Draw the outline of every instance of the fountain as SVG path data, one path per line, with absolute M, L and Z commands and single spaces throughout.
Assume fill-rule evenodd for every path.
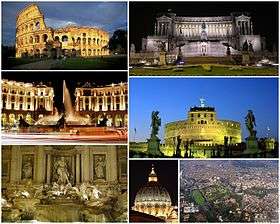
M 52 126 L 57 125 L 60 121 L 64 120 L 65 125 L 91 125 L 91 121 L 90 117 L 85 117 L 75 114 L 75 112 L 72 103 L 70 93 L 66 85 L 66 83 L 64 79 L 63 81 L 63 101 L 65 112 L 61 114 L 59 114 L 57 110 L 54 115 L 51 115 L 40 118 L 35 124 L 36 125 L 43 125 Z

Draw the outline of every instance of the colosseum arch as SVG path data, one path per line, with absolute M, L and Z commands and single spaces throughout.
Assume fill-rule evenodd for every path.
M 40 41 L 40 39 L 39 35 L 36 35 L 35 38 L 35 43 L 39 43 Z
M 47 42 L 48 38 L 48 35 L 47 34 L 43 34 L 42 37 L 42 41 L 43 43 Z
M 68 42 L 68 36 L 67 35 L 63 35 L 61 39 L 62 42 Z
M 31 35 L 29 39 L 29 44 L 33 44 L 33 37 Z

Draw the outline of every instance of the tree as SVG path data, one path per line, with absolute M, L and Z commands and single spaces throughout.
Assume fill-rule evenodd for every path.
M 122 54 L 126 54 L 127 52 L 127 32 L 126 30 L 122 30 L 118 29 L 119 30 L 116 30 L 112 36 L 109 41 L 109 50 L 114 53 Z

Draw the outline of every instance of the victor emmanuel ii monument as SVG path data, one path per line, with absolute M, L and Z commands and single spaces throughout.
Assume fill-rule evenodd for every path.
M 154 27 L 154 35 L 146 37 L 142 39 L 142 52 L 154 52 L 159 51 L 159 49 L 178 54 L 179 51 L 184 56 L 219 56 L 219 57 L 237 53 L 243 50 L 243 46 L 248 46 L 248 50 L 254 52 L 259 52 L 265 49 L 265 39 L 259 35 L 254 33 L 254 26 L 250 14 L 246 12 L 242 13 L 232 13 L 227 16 L 197 17 L 186 17 L 178 16 L 174 13 L 169 12 L 157 18 Z

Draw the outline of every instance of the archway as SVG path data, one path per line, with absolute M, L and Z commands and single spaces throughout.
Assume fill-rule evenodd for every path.
M 115 125 L 116 127 L 120 127 L 123 126 L 123 122 L 122 118 L 118 113 L 115 117 Z
M 9 114 L 9 124 L 13 126 L 14 125 L 15 125 L 16 120 L 15 119 L 15 115 L 13 114 Z
M 68 42 L 68 36 L 64 35 L 63 37 L 62 35 L 62 42 Z
M 72 49 L 71 54 L 72 57 L 76 57 L 77 55 L 77 53 L 76 49 Z
M 46 34 L 45 33 L 42 37 L 43 42 L 46 43 L 48 38 L 48 35 Z

